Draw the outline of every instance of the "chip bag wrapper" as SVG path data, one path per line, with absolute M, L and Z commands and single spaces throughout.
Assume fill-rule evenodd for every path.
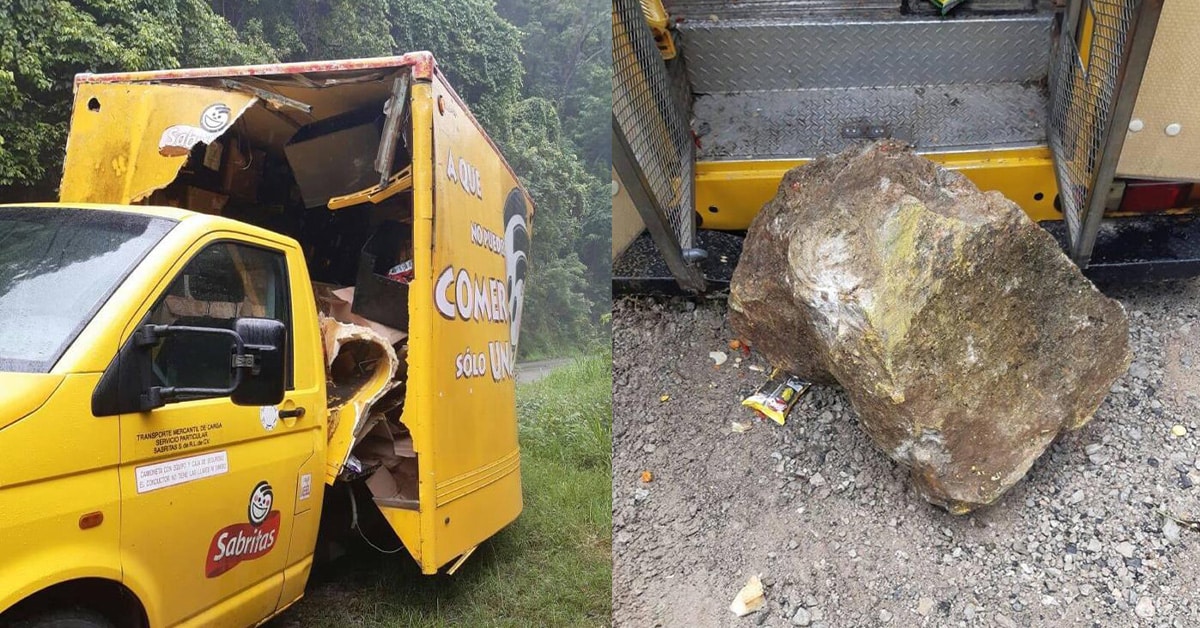
M 786 417 L 794 405 L 807 391 L 812 384 L 800 378 L 785 372 L 780 369 L 775 369 L 768 380 L 763 384 L 752 394 L 742 401 L 742 405 L 753 409 L 781 425 L 785 423 Z

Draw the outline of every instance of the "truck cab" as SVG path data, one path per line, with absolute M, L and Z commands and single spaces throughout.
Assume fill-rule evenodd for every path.
M 375 509 L 427 575 L 465 557 L 519 514 L 522 506 L 512 366 L 517 347 L 533 205 L 495 147 L 426 52 L 379 59 L 79 76 L 59 203 L 0 207 L 0 451 L 0 527 L 6 559 L 0 569 L 0 621 L 107 626 L 256 625 L 300 599 L 311 568 L 326 492 L 349 490 L 357 509 Z

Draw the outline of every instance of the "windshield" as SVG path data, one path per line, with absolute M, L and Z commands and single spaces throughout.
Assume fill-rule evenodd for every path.
M 110 211 L 57 208 L 0 207 L 0 371 L 47 373 L 70 343 L 133 268 L 176 222 L 168 219 Z

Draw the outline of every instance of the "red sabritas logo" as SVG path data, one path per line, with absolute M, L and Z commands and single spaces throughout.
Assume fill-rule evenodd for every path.
M 247 513 L 249 522 L 230 525 L 218 530 L 211 541 L 205 566 L 206 576 L 212 578 L 223 574 L 242 562 L 258 558 L 270 552 L 275 545 L 279 531 L 281 517 L 279 511 L 270 509 L 273 504 L 273 492 L 268 482 L 260 482 L 252 492 Z
M 227 572 L 241 562 L 256 559 L 270 552 L 276 543 L 280 522 L 280 511 L 270 511 L 262 525 L 257 527 L 249 523 L 234 524 L 221 529 L 214 536 L 211 542 L 206 563 L 206 577 L 212 578 Z

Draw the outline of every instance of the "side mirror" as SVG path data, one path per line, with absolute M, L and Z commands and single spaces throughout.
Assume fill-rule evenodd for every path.
M 94 416 L 109 416 L 123 413 L 148 411 L 170 403 L 192 399 L 230 396 L 236 405 L 274 405 L 280 403 L 284 397 L 286 356 L 288 348 L 285 325 L 278 320 L 257 318 L 241 318 L 234 321 L 233 329 L 209 327 L 166 325 L 145 325 L 137 329 L 102 377 L 93 395 L 92 406 Z M 207 372 L 216 376 L 205 381 L 203 386 L 163 386 L 161 377 L 156 377 L 152 350 L 169 337 L 174 343 L 199 343 L 216 348 L 216 361 L 211 363 L 218 370 Z M 225 358 L 220 355 L 228 355 L 228 379 L 220 375 Z M 220 346 L 229 347 L 227 354 L 220 354 Z
M 243 367 L 242 376 L 232 392 L 233 404 L 257 406 L 278 404 L 283 400 L 285 389 L 285 369 L 288 348 L 285 324 L 277 320 L 260 318 L 240 318 L 235 321 L 234 330 L 242 340 L 244 355 L 251 357 L 248 367 Z

